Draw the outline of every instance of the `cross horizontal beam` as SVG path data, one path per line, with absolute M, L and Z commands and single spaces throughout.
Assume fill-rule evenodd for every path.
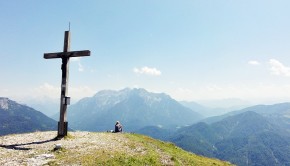
M 86 56 L 90 56 L 90 51 L 88 50 L 84 50 L 82 51 L 76 51 L 64 52 L 48 53 L 44 53 L 44 58 L 46 59 L 61 58 L 77 57 Z

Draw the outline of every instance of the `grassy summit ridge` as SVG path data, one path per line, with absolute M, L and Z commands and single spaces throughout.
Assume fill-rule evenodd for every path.
M 0 137 L 0 165 L 7 164 L 31 165 L 198 165 L 202 166 L 207 165 L 219 165 L 224 166 L 231 165 L 230 163 L 218 160 L 195 155 L 196 154 L 189 153 L 177 147 L 173 143 L 168 143 L 153 139 L 144 135 L 124 133 L 123 134 L 107 133 L 81 132 L 71 132 L 67 138 L 55 141 L 50 140 L 55 136 L 55 132 L 37 132 L 35 133 L 11 135 Z M 62 148 L 55 151 L 53 149 L 55 144 L 61 144 Z

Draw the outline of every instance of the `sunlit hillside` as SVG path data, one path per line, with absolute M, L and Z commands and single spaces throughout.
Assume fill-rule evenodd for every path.
M 10 135 L 0 137 L 0 165 L 201 165 L 199 166 L 214 165 L 227 166 L 232 164 L 220 160 L 203 157 L 187 152 L 177 147 L 173 144 L 159 141 L 143 135 L 124 133 L 105 133 L 83 132 L 72 132 L 65 138 L 61 140 L 54 140 L 56 132 L 38 132 L 26 134 Z M 55 149 L 55 145 L 61 146 L 61 149 Z

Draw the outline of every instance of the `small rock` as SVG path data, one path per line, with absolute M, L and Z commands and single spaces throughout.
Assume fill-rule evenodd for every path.
M 54 151 L 58 150 L 62 148 L 61 144 L 55 144 Z

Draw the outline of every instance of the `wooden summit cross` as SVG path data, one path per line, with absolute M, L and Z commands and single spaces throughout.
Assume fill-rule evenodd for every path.
M 61 58 L 62 60 L 62 64 L 61 68 L 62 72 L 61 93 L 60 102 L 60 119 L 58 123 L 58 137 L 63 137 L 67 135 L 68 124 L 66 116 L 67 109 L 67 105 L 71 104 L 70 103 L 70 97 L 67 97 L 68 82 L 69 70 L 68 72 L 69 64 L 69 58 L 72 57 L 90 56 L 90 52 L 89 50 L 77 51 L 70 51 L 70 31 L 65 31 L 63 52 L 49 53 L 44 53 L 44 58 L 46 59 Z

